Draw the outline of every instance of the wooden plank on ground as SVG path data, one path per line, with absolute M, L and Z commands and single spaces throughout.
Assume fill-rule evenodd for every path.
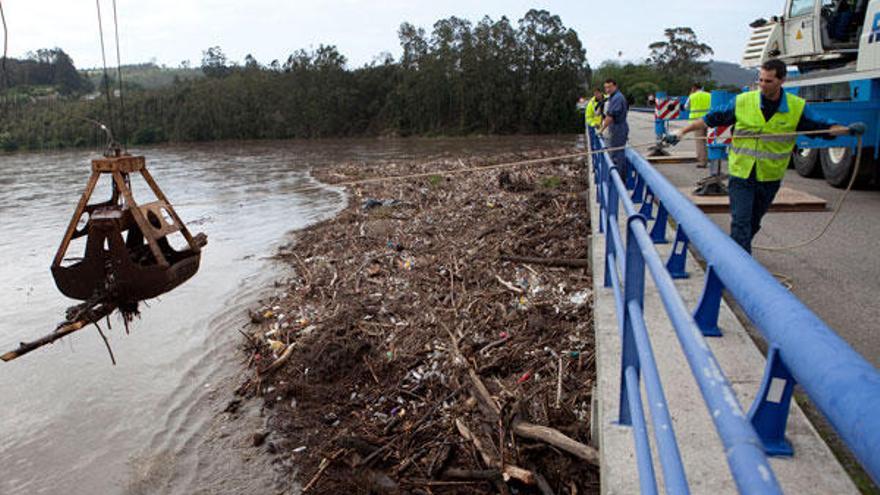
M 827 202 L 823 199 L 805 192 L 787 187 L 781 187 L 770 208 L 770 212 L 803 212 L 826 211 Z M 729 213 L 729 196 L 698 196 L 693 193 L 694 187 L 686 188 L 679 188 L 680 192 L 705 213 Z
M 647 156 L 645 157 L 648 162 L 654 164 L 667 164 L 690 163 L 698 161 L 695 155 L 669 155 L 667 156 Z

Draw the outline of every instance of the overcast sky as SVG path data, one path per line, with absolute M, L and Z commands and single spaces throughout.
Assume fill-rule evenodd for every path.
M 231 60 L 241 62 L 249 52 L 264 64 L 274 59 L 284 60 L 295 49 L 317 47 L 320 43 L 336 45 L 352 67 L 367 63 L 384 51 L 397 57 L 400 53 L 396 30 L 404 20 L 430 30 L 436 20 L 455 15 L 475 22 L 486 14 L 496 20 L 505 14 L 514 24 L 531 8 L 542 8 L 560 16 L 566 26 L 577 30 L 592 67 L 607 59 L 640 60 L 648 55 L 648 43 L 661 39 L 664 27 L 691 26 L 703 41 L 715 49 L 715 60 L 738 62 L 749 33 L 748 22 L 782 12 L 784 0 L 743 0 L 720 2 L 623 0 L 602 2 L 586 1 L 454 0 L 429 2 L 414 0 L 330 0 L 305 2 L 296 0 L 117 0 L 123 64 L 151 61 L 176 67 L 185 59 L 198 66 L 204 49 L 218 44 Z M 95 1 L 81 0 L 0 0 L 5 11 L 9 32 L 9 55 L 16 58 L 39 48 L 60 47 L 66 51 L 80 68 L 100 66 L 101 57 Z M 102 0 L 108 61 L 115 60 L 111 0 Z

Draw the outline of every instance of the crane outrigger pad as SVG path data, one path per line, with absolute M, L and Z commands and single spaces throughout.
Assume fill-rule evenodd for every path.
M 768 212 L 813 212 L 826 211 L 827 202 L 823 199 L 806 192 L 783 186 L 779 190 Z M 680 192 L 705 213 L 709 214 L 720 213 L 726 213 L 730 211 L 728 195 L 697 195 L 692 187 L 679 188 Z
M 649 155 L 645 157 L 648 162 L 652 164 L 676 164 L 697 162 L 697 159 L 696 155 L 672 155 L 669 154 L 665 155 L 655 155 L 653 156 Z
M 93 160 L 91 176 L 53 261 L 51 269 L 57 288 L 69 298 L 86 301 L 108 301 L 122 309 L 136 307 L 138 302 L 159 296 L 175 288 L 193 276 L 199 268 L 201 249 L 206 243 L 206 236 L 202 234 L 192 236 L 148 171 L 143 156 L 120 155 Z M 156 197 L 156 201 L 140 205 L 134 199 L 129 178 L 134 174 L 140 174 Z M 100 203 L 88 204 L 101 175 L 109 175 L 112 180 L 112 194 L 110 200 Z M 65 255 L 72 240 L 87 236 L 84 256 L 65 265 Z M 169 236 L 179 232 L 186 241 L 186 248 L 177 251 L 169 242 Z

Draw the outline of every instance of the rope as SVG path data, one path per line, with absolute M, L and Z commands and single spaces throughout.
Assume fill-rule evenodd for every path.
M 753 246 L 754 249 L 771 252 L 781 252 L 805 247 L 815 242 L 825 235 L 837 217 L 841 210 L 844 202 L 855 183 L 860 170 L 863 149 L 862 142 L 862 136 L 858 136 L 856 160 L 852 174 L 846 189 L 839 195 L 832 210 L 832 214 L 822 229 L 813 237 L 804 241 L 789 245 L 779 246 Z
M 784 286 L 787 290 L 792 291 L 794 287 L 794 282 L 792 278 L 787 275 L 783 273 L 777 272 L 772 272 L 771 275 L 777 279 L 780 284 Z
M 407 179 L 422 178 L 437 175 L 451 175 L 494 170 L 498 169 L 532 165 L 560 160 L 576 158 L 609 152 L 623 150 L 627 148 L 643 148 L 657 145 L 656 141 L 631 144 L 615 147 L 605 148 L 543 158 L 508 162 L 498 164 L 454 169 L 443 169 L 426 172 L 352 180 L 326 184 L 307 186 L 288 191 L 294 193 L 323 189 L 327 186 L 336 186 L 340 187 Z M 770 137 L 827 134 L 827 131 L 805 131 L 796 133 L 765 134 L 761 137 Z M 708 138 L 685 138 L 681 140 L 703 140 Z M 861 143 L 861 137 L 858 142 Z
M 320 185 L 306 186 L 288 191 L 292 193 L 323 189 L 327 186 L 341 187 L 396 180 L 430 177 L 437 175 L 450 175 L 486 171 L 525 165 L 531 165 L 559 160 L 571 159 L 606 151 L 604 148 L 603 150 L 594 152 L 582 152 L 543 158 L 501 163 L 493 165 L 470 167 L 455 169 L 444 169 L 427 172 L 353 180 Z
M 609 148 L 587 151 L 536 159 L 508 162 L 498 164 L 454 169 L 443 169 L 425 172 L 392 176 L 386 176 L 338 182 L 304 187 L 291 190 L 288 193 L 295 193 L 322 189 L 328 186 L 349 186 L 388 181 L 428 177 L 438 175 L 451 175 L 494 170 L 498 169 L 532 165 L 560 160 L 576 158 L 609 152 L 623 150 L 627 148 L 643 148 L 656 145 L 656 141 L 632 144 Z
M 116 49 L 117 59 L 117 71 L 118 83 L 120 94 L 120 116 L 122 132 L 122 140 L 124 148 L 127 150 L 127 144 L 128 138 L 125 121 L 126 114 L 125 109 L 123 84 L 123 80 L 121 68 L 121 61 L 118 24 L 117 15 L 116 0 L 112 0 Z
M 587 151 L 542 158 L 508 162 L 498 164 L 454 169 L 443 169 L 425 172 L 392 176 L 385 176 L 308 186 L 290 190 L 289 193 L 296 193 L 323 189 L 328 186 L 340 187 L 407 179 L 421 178 L 439 175 L 452 175 L 494 170 L 498 169 L 532 165 L 593 155 L 613 151 L 623 150 L 629 147 L 640 148 L 657 145 L 655 141 L 639 143 L 611 148 L 604 148 L 593 151 Z
M 395 180 L 421 178 L 437 175 L 451 175 L 492 170 L 551 162 L 551 161 L 568 159 L 621 150 L 628 147 L 639 148 L 657 145 L 655 141 L 647 142 L 562 155 L 537 159 L 509 162 L 494 165 L 440 170 L 410 174 L 344 181 L 328 185 L 335 186 L 349 186 Z M 769 251 L 786 251 L 808 246 L 823 237 L 837 217 L 845 200 L 853 186 L 861 165 L 862 151 L 862 136 L 857 136 L 857 153 L 855 166 L 849 183 L 845 191 L 840 195 L 835 203 L 832 214 L 828 221 L 818 234 L 808 240 L 787 246 L 753 246 L 753 249 Z M 765 134 L 754 139 L 763 139 L 771 137 L 791 137 L 809 135 L 828 134 L 827 130 L 820 131 L 807 131 L 788 133 Z M 321 189 L 325 185 L 317 185 L 291 190 L 292 193 Z M 680 140 L 689 140 L 700 141 L 708 139 L 703 137 L 693 137 Z
M 832 214 L 824 225 L 815 236 L 806 240 L 793 244 L 781 246 L 762 246 L 752 245 L 753 249 L 771 252 L 780 252 L 792 250 L 808 246 L 820 239 L 826 234 L 830 227 L 836 219 L 842 208 L 844 202 L 854 185 L 860 169 L 863 149 L 862 136 L 857 136 L 857 149 L 856 160 L 852 174 L 846 189 L 839 195 L 832 209 Z M 828 130 L 815 130 L 813 131 L 806 131 L 783 133 L 767 134 L 763 134 L 759 136 L 750 136 L 744 139 L 763 139 L 771 137 L 791 137 L 828 134 Z M 696 137 L 680 138 L 680 141 L 702 141 L 710 139 L 708 137 Z

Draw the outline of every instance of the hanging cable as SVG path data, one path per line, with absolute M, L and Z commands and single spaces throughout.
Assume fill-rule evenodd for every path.
M 110 84 L 107 66 L 103 30 L 103 25 L 100 4 L 100 0 L 96 0 L 96 3 L 99 28 L 99 33 L 101 48 L 103 67 L 103 74 L 107 106 L 108 119 L 109 121 L 111 130 L 115 128 L 115 123 L 113 115 L 112 102 L 110 92 Z M 111 146 L 115 143 L 108 143 Z
M 8 79 L 7 63 L 8 41 L 8 31 L 5 16 L 3 9 L 2 2 L 0 2 L 0 20 L 2 23 L 4 34 L 4 43 L 2 65 L 3 78 L 2 76 L 3 85 L 0 91 L 5 92 L 9 88 Z
M 115 37 L 117 60 L 117 71 L 118 83 L 120 94 L 120 117 L 122 134 L 121 135 L 123 148 L 127 151 L 127 146 L 128 138 L 125 121 L 126 117 L 124 98 L 123 80 L 121 66 L 121 61 L 118 24 L 117 15 L 116 0 L 112 0 Z

